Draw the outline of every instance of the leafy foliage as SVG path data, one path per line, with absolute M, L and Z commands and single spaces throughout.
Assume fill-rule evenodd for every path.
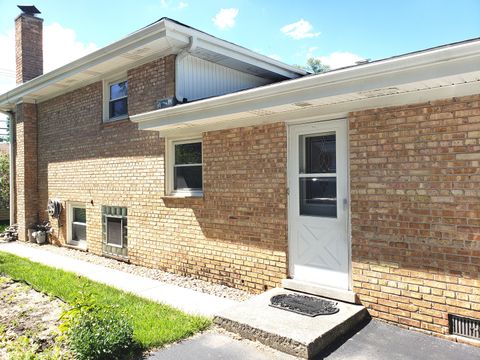
M 162 346 L 185 338 L 208 327 L 212 321 L 204 317 L 188 315 L 174 308 L 148 300 L 90 280 L 72 273 L 53 268 L 13 255 L 0 251 L 0 273 L 6 274 L 12 278 L 26 282 L 35 289 L 60 298 L 64 301 L 73 304 L 78 297 L 80 292 L 87 286 L 96 304 L 100 306 L 119 305 L 111 310 L 121 314 L 127 314 L 134 329 L 134 340 L 144 349 Z
M 66 335 L 66 340 L 70 348 L 79 360 L 96 360 L 121 359 L 126 357 L 134 348 L 133 329 L 128 317 L 120 312 L 115 311 L 114 306 L 101 306 L 96 303 L 91 292 L 88 289 L 86 285 L 80 292 L 79 296 L 74 302 L 72 308 L 66 311 L 62 317 L 61 331 Z
M 0 154 L 0 207 L 7 208 L 9 207 L 9 159 L 8 155 L 4 154 Z
M 327 64 L 322 64 L 321 60 L 312 57 L 307 60 L 307 64 L 305 68 L 305 70 L 313 72 L 315 74 L 322 73 L 327 71 L 330 70 L 330 66 L 326 65 Z

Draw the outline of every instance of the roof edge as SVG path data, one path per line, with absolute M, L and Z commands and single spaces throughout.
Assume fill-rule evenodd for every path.
M 331 71 L 315 75 L 284 81 L 220 96 L 201 100 L 169 108 L 161 109 L 134 115 L 129 118 L 133 121 L 140 124 L 159 119 L 164 119 L 198 111 L 218 109 L 237 105 L 274 97 L 286 96 L 298 92 L 312 91 L 334 85 L 347 84 L 362 82 L 366 79 L 383 76 L 390 79 L 401 76 L 406 72 L 414 70 L 423 70 L 448 64 L 460 60 L 475 64 L 476 71 L 480 71 L 480 38 L 473 41 L 463 42 L 453 45 L 437 47 L 430 50 L 426 50 L 393 57 L 377 61 Z M 459 68 L 458 73 L 463 73 Z
M 50 85 L 67 77 L 72 76 L 95 65 L 108 60 L 142 44 L 150 41 L 154 41 L 159 35 L 168 37 L 168 31 L 174 31 L 188 37 L 193 35 L 201 37 L 203 41 L 239 54 L 246 58 L 255 59 L 260 62 L 264 63 L 265 68 L 275 71 L 275 67 L 279 74 L 289 78 L 279 70 L 283 69 L 285 73 L 291 73 L 293 77 L 299 77 L 307 74 L 305 71 L 260 54 L 254 52 L 236 44 L 218 38 L 169 18 L 163 17 L 157 21 L 126 36 L 102 48 L 69 63 L 33 79 L 10 90 L 0 96 L 0 110 L 7 111 L 11 109 L 22 98 L 35 91 Z

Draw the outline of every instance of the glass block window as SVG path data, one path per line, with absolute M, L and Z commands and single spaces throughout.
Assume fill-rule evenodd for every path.
M 128 242 L 127 210 L 128 209 L 124 207 L 106 206 L 102 206 L 102 224 L 103 242 L 102 246 L 104 254 L 122 257 L 128 257 L 128 252 L 127 248 Z

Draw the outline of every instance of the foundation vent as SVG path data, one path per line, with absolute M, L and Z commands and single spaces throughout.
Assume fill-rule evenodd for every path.
M 480 319 L 475 319 L 449 314 L 449 323 L 450 333 L 453 335 L 457 335 L 476 339 L 480 339 Z

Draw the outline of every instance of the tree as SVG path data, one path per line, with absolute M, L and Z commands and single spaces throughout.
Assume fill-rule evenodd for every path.
M 5 208 L 9 208 L 9 202 L 10 198 L 9 189 L 9 158 L 7 154 L 0 154 L 0 207 Z
M 322 73 L 327 71 L 330 70 L 330 66 L 326 65 L 327 64 L 322 64 L 321 60 L 311 57 L 307 60 L 307 65 L 303 68 L 306 70 L 312 72 L 316 74 Z

